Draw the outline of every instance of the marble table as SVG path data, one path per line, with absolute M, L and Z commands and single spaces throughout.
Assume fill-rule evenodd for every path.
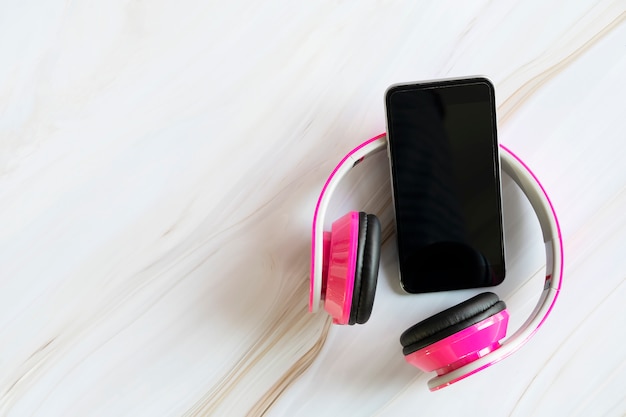
M 207 2 L 199 1 L 9 1 L 0 3 L 0 416 L 276 416 L 343 415 L 626 416 L 626 81 L 626 2 L 622 1 L 415 1 Z M 381 153 L 350 174 L 332 205 L 333 217 L 355 208 L 379 214 L 385 239 L 375 306 L 370 323 L 353 327 L 332 326 L 327 315 L 307 313 L 311 217 L 317 196 L 330 170 L 349 149 L 384 130 L 383 93 L 394 82 L 486 74 L 496 85 L 500 141 L 520 155 L 542 180 L 559 214 L 565 245 L 565 281 L 558 303 L 542 330 L 515 355 L 470 378 L 432 394 L 425 386 L 429 376 L 406 364 L 397 338 L 406 327 L 479 291 L 470 290 L 423 295 L 403 295 L 397 281 L 397 261 L 387 159 Z M 545 260 L 536 220 L 516 186 L 505 175 L 503 189 L 508 279 L 494 290 L 508 302 L 514 328 L 522 323 L 538 296 Z

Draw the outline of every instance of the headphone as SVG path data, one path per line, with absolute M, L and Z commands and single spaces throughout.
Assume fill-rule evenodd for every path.
M 535 308 L 523 325 L 511 336 L 501 343 L 505 336 L 509 315 L 504 302 L 491 292 L 482 293 L 420 322 L 406 330 L 400 338 L 406 361 L 424 372 L 436 371 L 437 375 L 428 382 L 429 390 L 434 391 L 452 384 L 490 366 L 515 352 L 533 336 L 549 315 L 556 301 L 561 286 L 563 274 L 563 245 L 557 216 L 545 190 L 533 172 L 509 149 L 500 144 L 501 167 L 517 184 L 529 200 L 539 221 L 546 250 L 546 275 L 543 290 Z M 348 153 L 334 169 L 327 180 L 318 199 L 313 220 L 312 236 L 309 311 L 315 313 L 321 304 L 332 317 L 334 324 L 362 324 L 368 321 L 373 307 L 380 255 L 381 239 L 381 225 L 375 215 L 358 212 L 350 212 L 332 223 L 331 231 L 324 231 L 324 221 L 329 202 L 338 184 L 348 171 L 370 156 L 387 148 L 386 135 L 382 134 L 368 140 Z

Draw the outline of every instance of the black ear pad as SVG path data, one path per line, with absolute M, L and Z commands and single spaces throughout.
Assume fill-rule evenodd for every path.
M 359 237 L 354 282 L 354 287 L 349 322 L 350 326 L 356 323 L 361 324 L 366 323 L 369 319 L 372 311 L 375 295 L 379 265 L 381 240 L 381 228 L 380 223 L 377 217 L 373 215 L 359 212 Z
M 496 294 L 490 292 L 486 292 L 478 295 L 422 321 L 408 329 L 401 335 L 400 340 L 403 347 L 403 351 L 404 355 L 408 355 L 416 351 L 434 343 L 475 324 L 505 309 L 506 307 L 505 303 L 499 299 Z

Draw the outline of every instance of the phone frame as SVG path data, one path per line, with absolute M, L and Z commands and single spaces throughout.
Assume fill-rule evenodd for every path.
M 497 128 L 497 120 L 495 96 L 495 87 L 492 81 L 484 76 L 470 76 L 411 82 L 406 82 L 393 84 L 386 89 L 384 97 L 385 113 L 385 122 L 387 142 L 387 154 L 389 161 L 393 206 L 396 231 L 396 237 L 398 248 L 399 266 L 398 270 L 400 285 L 405 292 L 414 294 L 461 289 L 481 288 L 500 285 L 506 279 L 506 257 L 503 216 L 501 169 Z M 423 291 L 410 291 L 406 286 L 402 276 L 401 242 L 400 238 L 401 232 L 398 227 L 396 189 L 397 185 L 392 147 L 392 135 L 390 131 L 390 118 L 389 99 L 392 94 L 399 91 L 408 91 L 418 89 L 423 90 L 454 86 L 470 85 L 479 83 L 488 85 L 491 114 L 491 130 L 492 134 L 491 151 L 491 160 L 493 165 L 496 185 L 495 190 L 497 197 L 499 219 L 500 245 L 500 252 L 502 280 L 494 285 L 478 286 L 461 286 L 454 288 L 446 288 Z

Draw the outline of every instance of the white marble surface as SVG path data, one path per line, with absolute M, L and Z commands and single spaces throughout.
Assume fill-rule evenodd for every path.
M 626 3 L 622 1 L 511 1 L 429 2 L 357 1 L 270 2 L 137 1 L 0 1 L 0 416 L 359 415 L 626 416 L 626 116 Z M 338 215 L 349 208 L 364 208 L 382 215 L 386 237 L 376 302 L 371 322 L 356 328 L 331 327 L 326 316 L 307 313 L 310 221 L 318 191 L 335 163 L 354 145 L 384 130 L 383 92 L 392 82 L 485 74 L 496 84 L 500 139 L 532 166 L 550 193 L 561 219 L 566 252 L 564 289 L 553 314 L 537 336 L 512 358 L 444 390 L 430 394 L 425 383 L 430 377 L 405 364 L 397 337 L 407 326 L 467 297 L 472 291 L 406 297 L 398 291 L 387 163 L 383 156 L 371 159 L 351 175 L 333 209 Z M 514 326 L 520 324 L 536 297 L 543 264 L 537 226 L 517 189 L 505 178 L 504 187 L 509 279 L 495 290 L 509 302 Z

